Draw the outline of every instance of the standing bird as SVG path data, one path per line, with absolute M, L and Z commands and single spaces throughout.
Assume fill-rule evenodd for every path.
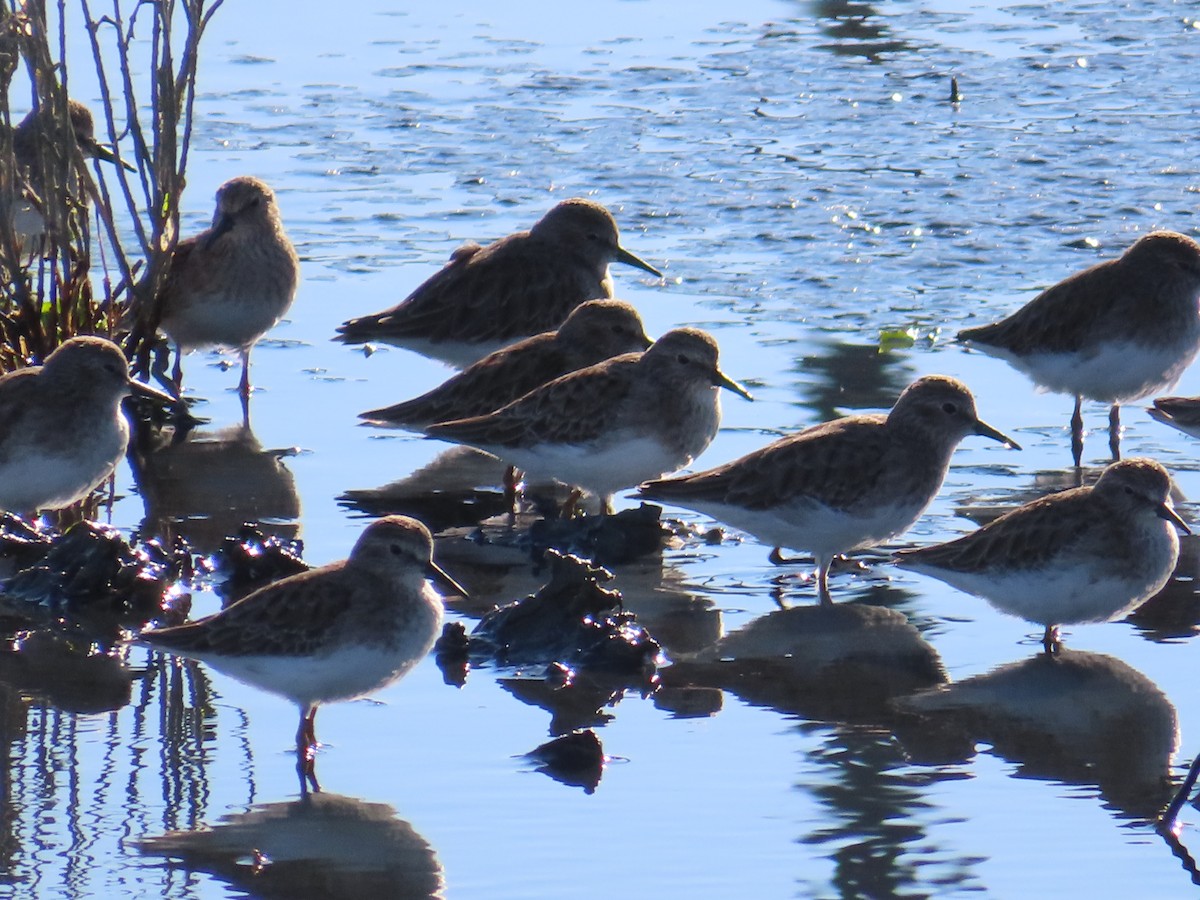
M 386 311 L 348 321 L 338 328 L 341 341 L 353 344 L 379 340 L 411 349 L 461 368 L 514 341 L 559 327 L 573 309 L 586 301 L 614 296 L 608 265 L 618 261 L 661 277 L 660 272 L 620 246 L 618 228 L 612 215 L 600 204 L 576 197 L 557 204 L 528 231 L 515 233 L 483 247 L 469 242 L 455 251 L 446 265 L 396 306 Z
M 1005 360 L 1048 391 L 1075 395 L 1072 421 L 1072 449 L 1075 467 L 1080 466 L 1083 446 L 1081 404 L 1084 397 L 1111 404 L 1109 423 L 1110 448 L 1114 459 L 1119 459 L 1119 403 L 1136 400 L 1174 385 L 1200 349 L 1200 244 L 1185 235 L 1169 231 L 1154 231 L 1139 238 L 1121 257 L 1094 265 L 1046 289 L 1021 309 L 997 323 L 960 330 L 957 338 Z
M 53 106 L 42 105 L 28 113 L 12 132 L 13 155 L 19 172 L 27 181 L 26 197 L 18 200 L 10 214 L 15 233 L 24 241 L 41 237 L 45 231 L 44 210 L 52 198 L 46 196 L 47 166 L 62 166 L 66 157 L 57 143 L 68 135 L 61 135 Z M 93 158 L 119 165 L 130 171 L 136 171 L 135 167 L 117 158 L 112 148 L 98 142 L 95 137 L 93 116 L 86 106 L 75 100 L 68 100 L 67 108 L 70 134 L 85 160 Z M 86 203 L 86 194 L 79 198 Z
M 387 407 L 362 413 L 359 417 L 374 425 L 420 430 L 431 424 L 485 414 L 494 411 L 553 379 L 618 355 L 646 350 L 652 343 L 636 310 L 630 304 L 615 300 L 593 300 L 576 307 L 557 331 L 544 332 L 493 352 L 432 390 L 416 398 Z
M 348 559 L 285 578 L 252 593 L 212 616 L 181 625 L 143 631 L 137 640 L 152 647 L 201 661 L 238 680 L 295 702 L 301 711 L 296 743 L 299 764 L 311 763 L 316 748 L 315 715 L 320 704 L 364 697 L 398 680 L 428 654 L 442 628 L 443 600 L 425 578 L 436 578 L 451 590 L 465 596 L 463 589 L 432 560 L 432 535 L 420 521 L 402 516 L 389 516 L 371 523 L 358 539 Z
M 285 234 L 273 191 L 261 180 L 243 175 L 227 181 L 218 189 L 212 227 L 177 245 L 165 283 L 156 300 L 159 326 L 178 347 L 173 377 L 178 394 L 182 384 L 181 354 L 199 347 L 222 346 L 237 349 L 243 363 L 239 391 L 248 418 L 249 358 L 252 346 L 283 317 L 292 304 L 299 280 L 299 261 L 293 245 Z
M 718 389 L 723 387 L 750 399 L 749 393 L 719 369 L 717 342 L 707 333 L 692 327 L 668 331 L 643 353 L 625 354 L 557 378 L 487 415 L 436 424 L 425 429 L 430 437 L 477 447 L 520 468 L 588 489 L 600 496 L 603 513 L 611 514 L 613 492 L 687 465 L 709 445 L 718 430 L 721 415 Z
M 171 397 L 130 378 L 126 357 L 114 343 L 101 337 L 83 336 L 69 339 L 49 355 L 43 365 L 16 370 L 0 377 L 0 509 L 21 513 L 62 508 L 85 498 L 112 473 L 126 451 L 130 431 L 120 403 L 131 391 L 172 404 Z
M 939 490 L 956 446 L 969 434 L 985 436 L 1019 450 L 1017 443 L 978 418 L 973 396 L 964 384 L 948 376 L 930 375 L 909 384 L 886 416 L 875 414 L 854 415 L 808 428 L 723 465 L 690 475 L 648 482 L 640 486 L 638 496 L 696 510 L 745 531 L 774 548 L 769 559 L 776 564 L 791 562 L 780 555 L 783 547 L 810 551 L 816 557 L 819 602 L 829 605 L 828 571 L 837 554 L 870 547 L 897 536 L 914 524 Z
M 1048 653 L 1060 646 L 1059 625 L 1104 622 L 1123 617 L 1163 588 L 1174 570 L 1180 549 L 1176 530 L 1192 533 L 1170 504 L 1171 476 L 1153 459 L 1132 458 L 1109 465 L 1094 486 L 1077 487 L 1032 501 L 999 517 L 971 534 L 943 544 L 899 552 L 896 557 L 897 564 L 934 577 L 985 599 L 998 610 L 1044 626 L 1043 645 Z

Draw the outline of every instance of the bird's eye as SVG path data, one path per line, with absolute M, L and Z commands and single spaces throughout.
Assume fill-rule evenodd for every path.
M 1126 495 L 1132 496 L 1134 494 L 1134 490 L 1130 486 L 1126 485 L 1123 489 Z
M 958 410 L 957 405 L 952 402 L 947 402 L 942 405 L 943 411 L 948 414 L 955 414 Z
M 684 354 L 679 354 L 677 357 L 677 361 L 682 365 L 687 365 L 691 362 L 688 356 Z
M 625 329 L 619 324 L 615 324 L 611 326 L 612 332 L 616 334 L 620 334 L 624 332 Z
M 392 544 L 389 548 L 391 554 L 395 556 L 399 556 L 403 554 L 403 550 L 400 546 L 396 544 Z

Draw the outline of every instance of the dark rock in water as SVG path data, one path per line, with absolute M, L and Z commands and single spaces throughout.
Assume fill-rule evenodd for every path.
M 216 555 L 214 571 L 221 581 L 216 590 L 226 605 L 271 582 L 308 570 L 309 566 L 302 561 L 303 542 L 299 540 L 284 540 L 274 536 L 267 537 L 253 524 L 244 524 L 236 536 L 227 537 Z
M 469 639 L 464 625 L 460 622 L 451 622 L 444 625 L 443 634 L 434 645 L 435 661 L 443 675 L 443 679 L 446 684 L 458 687 L 465 685 L 469 669 Z
M 545 556 L 551 567 L 551 580 L 535 594 L 485 614 L 470 637 L 469 650 L 472 656 L 492 657 L 505 664 L 530 664 L 560 662 L 576 668 L 588 668 L 621 674 L 634 680 L 652 678 L 662 648 L 636 621 L 633 614 L 621 611 L 621 595 L 600 585 L 613 577 L 610 572 L 578 557 L 547 550 Z
M 10 574 L 33 565 L 42 559 L 48 551 L 53 538 L 53 532 L 42 530 L 18 516 L 6 512 L 0 514 L 0 558 L 4 563 L 6 572 Z
M 638 508 L 625 509 L 614 515 L 586 516 L 569 519 L 548 518 L 535 521 L 529 529 L 530 550 L 535 560 L 540 560 L 547 549 L 592 559 L 599 565 L 619 565 L 659 551 L 666 533 L 660 521 L 661 507 L 642 503 Z
M 526 754 L 530 758 L 542 764 L 537 769 L 565 785 L 583 787 L 587 794 L 593 793 L 601 780 L 606 759 L 601 742 L 593 730 L 587 729 L 562 736 L 543 744 Z
M 38 538 L 25 532 L 19 554 L 40 550 L 40 558 L 0 583 L 0 594 L 8 611 L 29 617 L 33 622 L 85 616 L 95 624 L 141 624 L 172 610 L 168 592 L 174 582 L 192 576 L 191 556 L 181 543 L 169 549 L 153 541 L 132 547 L 116 529 L 85 520 L 60 533 L 53 530 L 38 532 Z

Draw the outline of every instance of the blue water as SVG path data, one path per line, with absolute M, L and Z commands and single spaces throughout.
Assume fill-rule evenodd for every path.
M 559 5 L 365 5 L 227 4 L 205 38 L 184 231 L 205 227 L 216 187 L 232 175 L 254 174 L 273 184 L 305 278 L 291 315 L 254 352 L 253 430 L 262 449 L 290 448 L 263 512 L 290 518 L 312 564 L 344 557 L 365 523 L 336 498 L 405 478 L 446 449 L 433 441 L 358 427 L 355 414 L 423 392 L 449 374 L 441 365 L 387 347 L 370 356 L 329 340 L 342 320 L 390 306 L 430 275 L 463 239 L 487 240 L 529 225 L 560 198 L 588 194 L 614 210 L 626 247 L 665 271 L 663 283 L 617 267 L 618 295 L 637 304 L 652 335 L 686 322 L 716 333 L 725 371 L 754 388 L 754 404 L 727 397 L 723 431 L 699 462 L 713 465 L 832 415 L 885 408 L 913 377 L 943 371 L 969 383 L 984 418 L 1025 445 L 1020 454 L 976 438 L 964 441 L 938 500 L 904 540 L 924 544 L 970 530 L 962 508 L 1011 505 L 1069 479 L 1068 398 L 1040 394 L 1002 363 L 953 345 L 956 328 L 1007 314 L 1048 284 L 1119 251 L 1154 226 L 1197 234 L 1193 83 L 1200 32 L 1180 5 L 904 2 L 881 6 L 756 0 L 743 5 L 603 0 L 562 13 Z M 376 699 L 323 709 L 318 776 L 360 824 L 279 825 L 298 791 L 289 751 L 296 715 L 287 704 L 198 667 L 180 668 L 134 649 L 131 702 L 112 712 L 75 714 L 51 703 L 35 683 L 5 695 L 3 714 L 10 783 L 3 800 L 3 869 L 14 896 L 266 896 L 277 878 L 285 895 L 372 895 L 364 871 L 413 853 L 412 881 L 427 887 L 434 863 L 450 897 L 1011 896 L 1177 896 L 1189 891 L 1189 877 L 1148 822 L 1132 772 L 1164 773 L 1169 747 L 1136 745 L 1146 708 L 1179 732 L 1174 775 L 1200 750 L 1189 584 L 1175 586 L 1182 625 L 1167 639 L 1125 623 L 1070 628 L 1068 647 L 1110 657 L 1128 690 L 1028 705 L 1021 735 L 983 728 L 951 750 L 914 741 L 891 713 L 835 692 L 806 694 L 781 676 L 765 685 L 621 699 L 593 717 L 611 762 L 594 794 L 555 782 L 520 756 L 549 738 L 549 715 L 498 679 L 541 674 L 476 669 L 461 690 L 447 687 L 431 659 Z M 663 629 L 674 658 L 777 610 L 766 548 L 735 536 L 719 546 L 689 543 L 616 573 L 627 603 Z M 910 622 L 955 685 L 1036 653 L 1035 629 L 932 580 L 878 566 L 832 579 L 837 600 L 887 606 Z M 1124 453 L 1154 455 L 1173 471 L 1189 519 L 1200 489 L 1196 442 L 1151 421 L 1136 405 L 1125 411 Z M 185 380 L 215 429 L 238 423 L 237 376 L 216 353 L 188 357 Z M 531 573 L 471 569 L 450 539 L 442 561 L 484 600 L 507 601 L 537 587 Z M 174 865 L 140 843 L 173 830 L 209 831 L 232 846 Z M 124 469 L 112 521 L 132 530 L 148 511 Z M 209 507 L 230 471 L 197 467 L 187 505 Z M 1086 407 L 1088 467 L 1106 462 L 1105 409 Z M 70 45 L 72 93 L 91 102 L 85 40 Z M 1131 773 L 1114 783 L 1098 771 L 1092 740 Z M 1200 814 L 1185 808 L 1181 840 L 1200 847 Z M 880 352 L 880 333 L 909 329 L 913 345 Z M 812 587 L 792 582 L 784 596 L 795 606 L 811 603 Z M 277 817 L 246 837 L 245 811 Z M 252 851 L 261 844 L 275 861 L 255 873 Z M 1190 370 L 1177 392 L 1200 394 L 1200 375 Z M 312 863 L 287 882 L 291 854 Z M 950 75 L 957 76 L 964 101 L 948 103 Z M 1180 571 L 1195 575 L 1194 545 Z

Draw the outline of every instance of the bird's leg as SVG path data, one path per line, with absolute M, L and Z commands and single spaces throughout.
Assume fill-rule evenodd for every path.
M 1071 435 L 1074 464 L 1077 468 L 1081 465 L 1083 446 L 1083 424 L 1081 411 L 1082 395 L 1076 395 L 1073 415 L 1071 419 Z
M 560 509 L 559 517 L 564 520 L 568 520 L 574 517 L 577 506 L 583 494 L 582 490 L 578 488 L 573 488 Z
M 520 474 L 514 465 L 507 465 L 502 482 L 505 501 L 510 519 L 515 519 L 517 508 L 517 497 L 521 482 Z
M 1159 820 L 1159 826 L 1169 831 L 1174 830 L 1179 812 L 1187 801 L 1200 773 L 1200 756 L 1197 756 L 1193 761 L 1185 778 L 1179 789 Z
M 613 498 L 611 494 L 602 495 L 601 502 L 601 516 L 611 516 L 615 514 L 615 507 L 613 503 Z
M 818 559 L 818 595 L 821 606 L 831 606 L 833 602 L 828 586 L 828 574 L 832 559 Z
M 175 362 L 172 371 L 172 380 L 174 393 L 177 398 L 182 398 L 182 357 L 183 353 L 181 345 L 177 343 L 176 347 Z
M 238 390 L 244 400 L 248 400 L 251 390 L 249 375 L 249 349 L 242 349 L 240 353 L 242 364 L 242 372 Z
M 1120 414 L 1119 404 L 1113 404 L 1110 409 L 1109 418 L 1109 444 L 1113 462 L 1120 460 L 1120 439 L 1121 435 Z
M 316 706 L 309 706 L 302 709 L 299 727 L 296 735 L 297 751 L 307 753 L 315 753 L 317 742 L 315 735 L 315 724 Z
M 1061 652 L 1061 637 L 1058 625 L 1046 625 L 1042 641 L 1045 653 L 1050 654 Z
M 307 797 L 310 792 L 315 793 L 320 793 L 320 786 L 315 773 L 315 754 L 297 749 L 296 770 L 298 775 L 300 787 L 300 794 L 302 798 Z

